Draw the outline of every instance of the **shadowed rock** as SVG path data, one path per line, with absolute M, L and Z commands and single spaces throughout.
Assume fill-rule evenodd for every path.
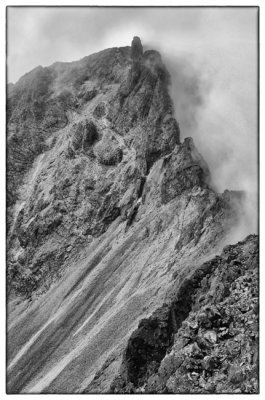
M 89 120 L 83 120 L 73 126 L 73 130 L 72 145 L 75 150 L 82 149 L 85 151 L 92 145 L 93 145 L 98 138 L 98 134 L 97 129 L 93 121 Z
M 143 47 L 141 41 L 139 37 L 135 36 L 131 44 L 131 57 L 133 61 L 137 61 L 141 60 L 143 53 Z
M 250 298 L 246 292 L 257 294 L 258 288 L 257 264 L 258 260 L 258 245 L 257 236 L 251 235 L 236 245 L 225 248 L 221 256 L 213 259 L 202 265 L 189 277 L 185 278 L 179 288 L 171 291 L 171 301 L 155 311 L 150 318 L 140 321 L 138 328 L 130 337 L 124 356 L 120 374 L 113 382 L 111 392 L 116 393 L 229 393 L 233 392 L 250 393 L 256 393 L 258 383 L 256 378 L 257 360 L 255 356 L 258 344 L 257 331 L 258 320 Z M 245 326 L 242 322 L 247 312 L 247 320 L 252 323 Z M 233 359 L 233 367 L 229 364 Z M 247 361 L 248 356 L 252 361 Z

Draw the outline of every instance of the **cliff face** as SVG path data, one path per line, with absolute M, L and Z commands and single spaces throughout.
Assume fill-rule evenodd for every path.
M 201 270 L 201 264 L 221 250 L 234 226 L 239 222 L 243 195 L 235 192 L 216 193 L 212 188 L 209 169 L 190 137 L 180 142 L 180 134 L 168 90 L 170 79 L 159 53 L 153 50 L 143 51 L 140 38 L 134 38 L 131 47 L 108 49 L 73 63 L 58 63 L 46 68 L 38 67 L 11 86 L 8 95 L 7 169 L 8 243 L 8 389 L 9 393 L 28 392 L 57 393 L 123 391 L 176 391 L 176 384 L 168 388 L 168 378 L 156 385 L 159 365 L 173 345 L 172 334 L 178 331 L 183 320 L 190 317 L 199 291 L 197 282 L 187 308 L 178 316 L 175 304 L 179 299 L 186 277 Z M 151 349 L 149 354 L 140 357 L 140 366 L 131 344 L 138 333 L 131 335 L 142 318 L 151 317 L 147 325 L 153 324 L 151 315 L 158 308 L 163 322 L 168 319 L 169 310 L 174 309 L 174 327 L 168 322 L 162 330 L 164 337 L 162 345 L 154 346 L 155 337 L 144 339 L 139 348 Z M 214 268 L 209 268 L 209 279 L 225 280 L 221 272 L 215 279 Z M 167 300 L 170 293 L 174 293 L 173 297 L 172 304 Z M 153 347 L 158 347 L 157 354 L 153 357 Z M 168 305 L 163 309 L 159 309 L 165 300 Z
M 258 243 L 257 236 L 253 235 L 235 245 L 226 247 L 220 256 L 206 262 L 180 282 L 171 291 L 166 304 L 159 308 L 147 319 L 142 320 L 129 339 L 124 355 L 120 375 L 114 380 L 111 390 L 115 393 L 256 393 L 258 389 L 257 369 L 258 351 Z M 90 384 L 90 389 L 96 388 L 97 378 Z
M 10 256 L 12 265 L 10 280 L 19 290 L 30 293 L 42 286 L 45 281 L 58 272 L 71 250 L 75 249 L 102 233 L 119 216 L 126 218 L 143 188 L 145 176 L 156 160 L 171 152 L 179 141 L 179 131 L 167 89 L 167 72 L 158 54 L 153 60 L 153 53 L 144 56 L 132 47 L 132 52 L 127 48 L 107 50 L 72 64 L 56 64 L 48 68 L 39 67 L 25 76 L 12 88 L 8 101 L 9 126 L 8 131 L 8 203 L 10 210 L 9 224 Z M 27 283 L 22 275 L 27 268 Z

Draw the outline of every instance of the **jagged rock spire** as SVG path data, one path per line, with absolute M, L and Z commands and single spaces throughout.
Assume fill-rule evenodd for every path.
M 132 41 L 131 48 L 131 58 L 136 61 L 137 60 L 141 59 L 141 58 L 143 54 L 143 47 L 141 41 L 139 37 L 135 36 Z

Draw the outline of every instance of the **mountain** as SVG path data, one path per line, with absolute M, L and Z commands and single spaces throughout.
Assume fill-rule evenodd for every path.
M 7 393 L 122 393 L 237 392 L 256 393 L 258 389 L 257 370 L 258 239 L 254 234 L 233 246 L 225 247 L 242 219 L 245 195 L 237 190 L 216 193 L 207 164 L 197 150 L 191 137 L 181 141 L 180 129 L 174 114 L 174 106 L 169 94 L 170 77 L 159 53 L 153 49 L 144 51 L 139 37 L 135 37 L 130 47 L 108 49 L 71 63 L 57 63 L 45 68 L 39 66 L 8 88 L 7 115 L 7 260 L 8 306 L 7 337 Z M 233 345 L 244 347 L 244 352 L 229 352 Z M 238 370 L 243 375 L 236 378 Z

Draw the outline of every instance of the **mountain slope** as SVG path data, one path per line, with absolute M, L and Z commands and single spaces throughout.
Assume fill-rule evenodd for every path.
M 172 290 L 166 304 L 155 311 L 150 318 L 141 321 L 137 329 L 130 338 L 124 356 L 120 376 L 115 379 L 112 385 L 112 392 L 132 393 L 256 393 L 258 389 L 257 371 L 258 348 L 258 241 L 255 235 L 251 235 L 234 246 L 226 246 L 221 255 L 205 263 L 188 276 Z M 96 388 L 95 381 L 89 386 L 92 390 Z
M 243 193 L 227 191 L 217 194 L 212 187 L 209 169 L 190 137 L 180 142 L 180 134 L 168 88 L 171 80 L 158 52 L 150 50 L 144 52 L 139 38 L 134 38 L 131 47 L 108 49 L 73 63 L 58 63 L 46 68 L 39 67 L 23 77 L 10 90 L 8 101 L 8 291 L 8 393 L 40 393 L 106 392 L 116 389 L 113 380 L 123 366 L 128 341 L 141 319 L 148 317 L 165 302 L 171 291 L 181 291 L 183 280 L 223 248 L 240 219 L 244 197 Z

